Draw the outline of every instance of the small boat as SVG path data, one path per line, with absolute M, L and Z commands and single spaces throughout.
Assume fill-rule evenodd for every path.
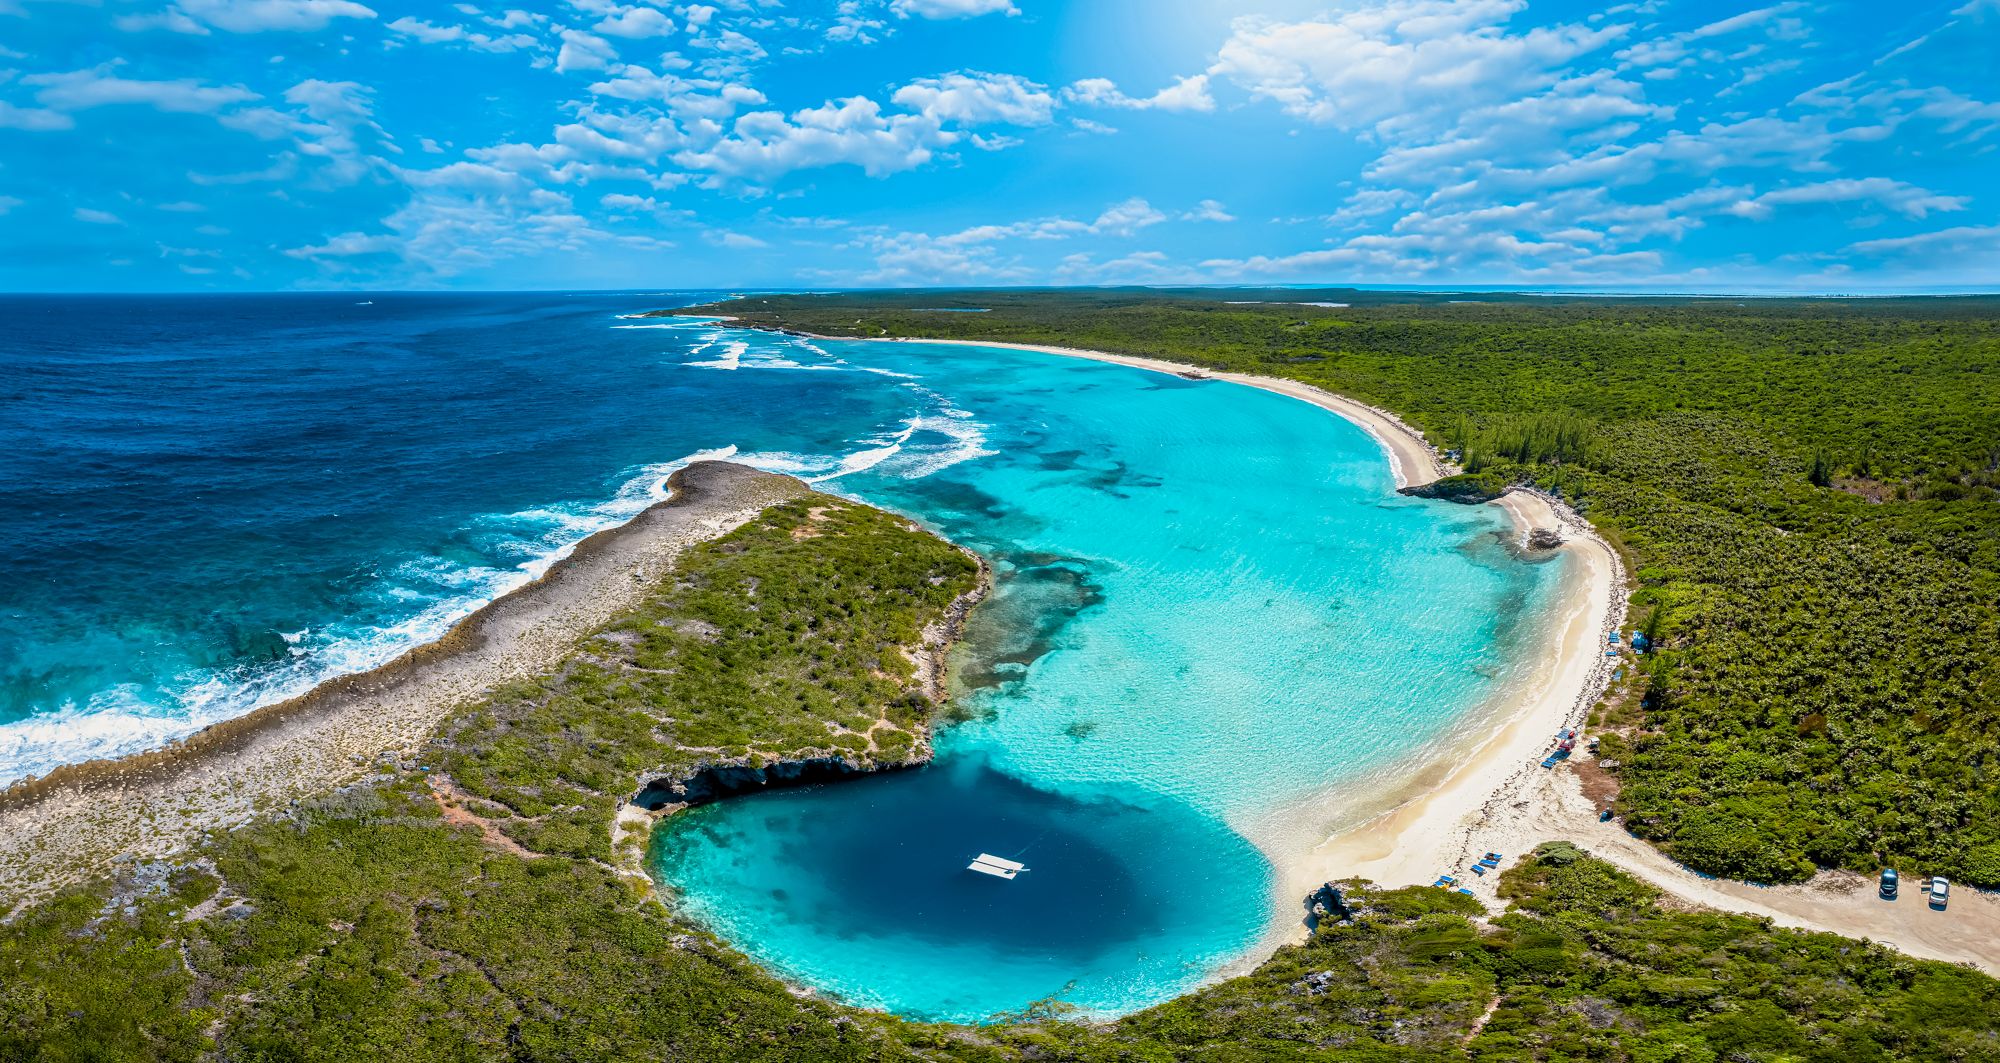
M 1011 880 L 1028 869 L 1024 864 L 982 852 L 968 865 L 966 869 L 1003 879 Z

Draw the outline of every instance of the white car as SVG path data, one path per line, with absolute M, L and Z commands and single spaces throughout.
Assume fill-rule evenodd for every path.
M 1929 899 L 1929 904 L 1931 908 L 1938 910 L 1944 910 L 1948 903 L 1949 881 L 1945 878 L 1940 876 L 1932 878 Z

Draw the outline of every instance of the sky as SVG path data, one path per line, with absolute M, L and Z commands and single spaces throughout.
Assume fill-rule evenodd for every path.
M 2000 284 L 2000 0 L 1574 3 L 1566 0 L 825 0 L 571 0 L 523 6 L 407 0 L 0 0 L 0 289 L 19 291 L 678 288 L 1093 284 L 1638 285 L 1702 291 L 1762 287 L 1833 291 Z

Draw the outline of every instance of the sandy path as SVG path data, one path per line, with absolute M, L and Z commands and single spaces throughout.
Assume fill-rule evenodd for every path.
M 1927 908 L 1912 876 L 1898 902 L 1881 902 L 1867 876 L 1827 871 L 1805 885 L 1765 887 L 1697 875 L 1613 823 L 1601 823 L 1572 771 L 1539 767 L 1558 730 L 1581 726 L 1608 683 L 1618 659 L 1603 657 L 1605 633 L 1622 623 L 1625 608 L 1624 569 L 1615 552 L 1573 511 L 1533 492 L 1515 491 L 1500 500 L 1524 534 L 1536 527 L 1562 529 L 1571 565 L 1555 611 L 1562 624 L 1536 682 L 1491 711 L 1499 726 L 1474 748 L 1445 751 L 1427 763 L 1413 764 L 1400 793 L 1373 795 L 1380 815 L 1307 848 L 1296 845 L 1297 832 L 1271 832 L 1291 845 L 1263 844 L 1279 875 L 1280 919 L 1296 919 L 1295 900 L 1329 878 L 1363 877 L 1387 885 L 1423 885 L 1449 872 L 1497 911 L 1496 876 L 1476 877 L 1467 870 L 1487 850 L 1515 857 L 1550 839 L 1569 839 L 1688 903 L 1771 918 L 1778 925 L 1872 939 L 1916 957 L 1970 963 L 2000 975 L 2000 898 L 1959 887 L 1944 914 Z M 1415 429 L 1387 411 L 1297 381 L 1212 370 L 1172 361 L 1046 345 L 913 338 L 899 341 L 994 347 L 1077 357 L 1180 375 L 1230 381 L 1302 399 L 1355 422 L 1382 445 L 1400 487 L 1426 483 L 1453 472 Z
M 531 676 L 557 665 L 581 636 L 637 603 L 683 549 L 739 527 L 771 504 L 809 492 L 800 481 L 722 462 L 699 462 L 673 476 L 673 498 L 649 508 L 625 524 L 591 536 L 534 582 L 494 601 L 457 624 L 444 638 L 408 652 L 381 668 L 329 681 L 303 696 L 206 729 L 160 751 L 66 767 L 0 792 L 0 914 L 48 889 L 102 873 L 120 859 L 157 857 L 182 849 L 207 832 L 240 824 L 259 813 L 367 776 L 385 756 L 408 761 L 445 715 L 498 684 Z
M 1870 939 L 1915 957 L 1971 964 L 2000 976 L 2000 898 L 1955 885 L 1946 911 L 1928 909 L 1914 874 L 1905 879 L 1899 900 L 1883 901 L 1876 895 L 1874 877 L 1828 870 L 1805 884 L 1763 887 L 1695 874 L 1613 822 L 1600 823 L 1574 772 L 1545 772 L 1537 767 L 1524 771 L 1522 783 L 1506 790 L 1486 812 L 1467 825 L 1475 856 L 1489 849 L 1514 856 L 1551 837 L 1568 839 L 1682 900 L 1714 908 L 1770 918 L 1777 925 Z M 1474 887 L 1490 899 L 1492 886 L 1482 881 Z

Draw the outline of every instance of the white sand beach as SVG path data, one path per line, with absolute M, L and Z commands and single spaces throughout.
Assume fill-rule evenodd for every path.
M 1486 851 L 1502 852 L 1510 862 L 1547 839 L 1571 840 L 1683 902 L 1770 918 L 1778 925 L 1876 940 L 1914 957 L 1968 963 L 2000 975 L 2000 896 L 1956 889 L 1948 914 L 1931 911 L 1912 891 L 1897 903 L 1880 901 L 1866 876 L 1831 870 L 1796 886 L 1763 887 L 1696 874 L 1613 822 L 1601 822 L 1573 771 L 1539 767 L 1560 729 L 1580 726 L 1610 681 L 1619 659 L 1604 657 L 1605 634 L 1624 621 L 1626 576 L 1619 555 L 1574 511 L 1534 492 L 1513 491 L 1498 500 L 1524 535 L 1535 527 L 1560 529 L 1570 568 L 1550 615 L 1561 618 L 1530 681 L 1487 710 L 1494 729 L 1470 746 L 1437 751 L 1427 762 L 1413 764 L 1396 792 L 1340 795 L 1352 806 L 1383 810 L 1314 844 L 1301 844 L 1298 831 L 1253 831 L 1277 871 L 1275 941 L 1300 936 L 1298 900 L 1325 880 L 1363 878 L 1391 886 L 1431 884 L 1441 874 L 1452 874 L 1495 912 L 1505 907 L 1496 894 L 1497 876 L 1477 877 L 1467 870 Z M 1353 421 L 1382 445 L 1400 487 L 1427 483 L 1453 472 L 1415 429 L 1388 412 L 1301 382 L 1214 370 L 1166 360 L 1048 345 L 946 340 L 905 341 L 1007 348 L 1095 360 L 1190 377 L 1224 380 L 1299 398 Z M 1221 973 L 1233 974 L 1255 963 L 1259 954 Z

